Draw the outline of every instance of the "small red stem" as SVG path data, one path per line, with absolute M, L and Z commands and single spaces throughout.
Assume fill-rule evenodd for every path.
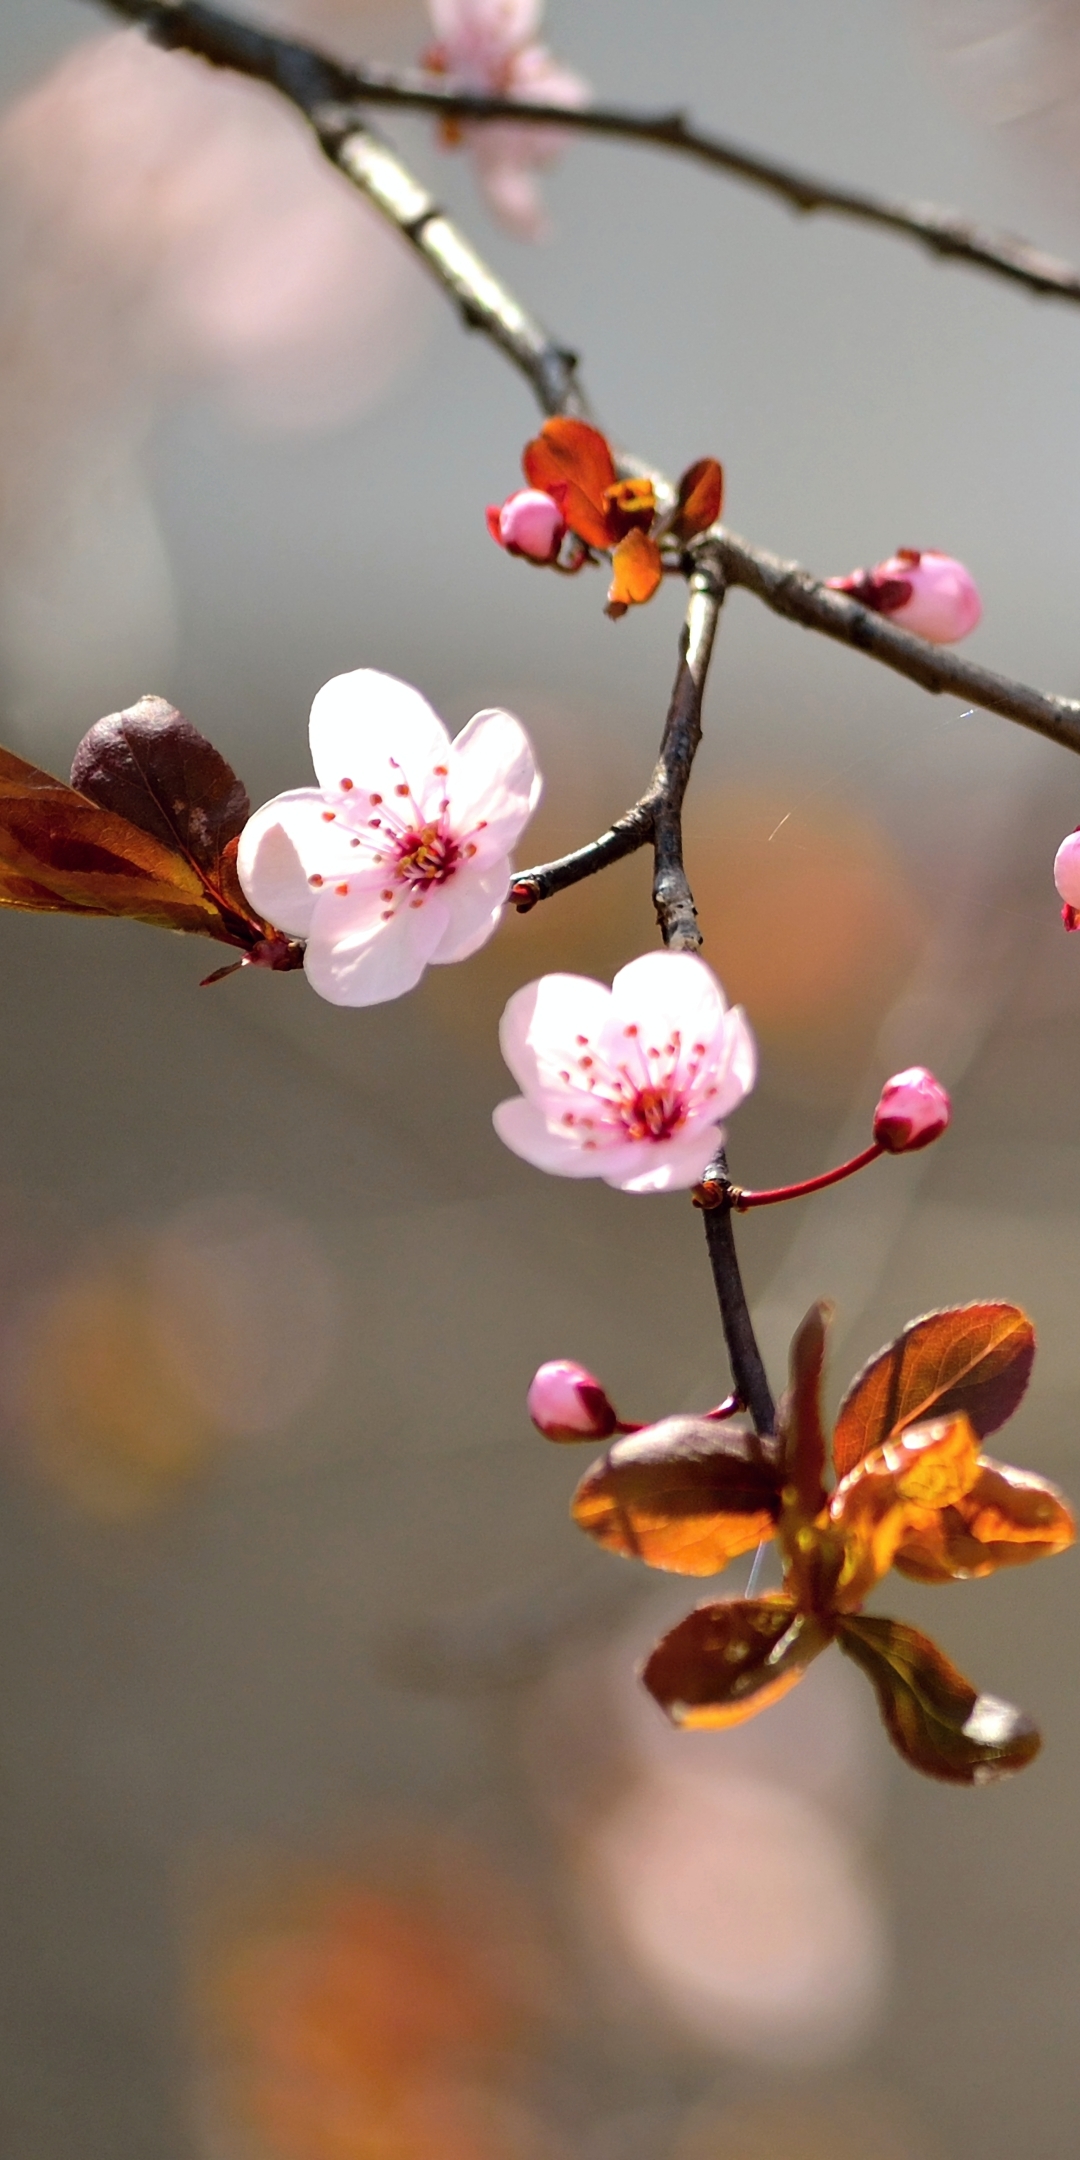
M 846 1178 L 871 1163 L 886 1151 L 881 1144 L 876 1142 L 848 1161 L 813 1178 L 777 1188 L 758 1191 L 735 1189 L 732 1194 L 732 1206 L 739 1211 L 802 1197 L 824 1189 Z

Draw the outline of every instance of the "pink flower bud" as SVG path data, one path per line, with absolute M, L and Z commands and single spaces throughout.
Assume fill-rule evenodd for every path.
M 550 1440 L 560 1442 L 607 1439 L 619 1428 L 616 1413 L 599 1382 L 581 1366 L 569 1360 L 553 1360 L 542 1365 L 535 1375 L 528 1392 L 527 1405 L 532 1420 L 542 1434 Z
M 542 564 L 552 563 L 556 558 L 567 527 L 562 511 L 552 496 L 540 490 L 528 488 L 515 492 L 501 507 L 489 506 L 487 513 L 488 527 L 496 541 L 509 552 Z
M 962 639 L 978 625 L 982 611 L 979 592 L 968 570 L 957 560 L 934 550 L 903 549 L 872 569 L 855 571 L 846 577 L 827 580 L 831 588 L 847 592 L 865 606 L 887 615 L 905 628 L 931 642 L 946 644 Z
M 1070 931 L 1080 928 L 1080 828 L 1067 836 L 1057 851 L 1054 864 L 1054 882 L 1063 901 L 1062 918 L 1065 928 Z
M 950 1098 L 945 1088 L 926 1068 L 914 1067 L 893 1076 L 883 1088 L 875 1114 L 873 1132 L 875 1142 L 887 1151 L 895 1153 L 918 1150 L 936 1140 L 949 1124 L 951 1112 Z

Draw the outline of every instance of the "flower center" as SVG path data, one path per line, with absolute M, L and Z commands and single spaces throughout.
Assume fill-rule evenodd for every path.
M 412 887 L 424 890 L 447 881 L 455 871 L 461 856 L 461 847 L 441 823 L 430 823 L 402 834 L 394 840 L 395 861 L 394 872 L 398 879 Z
M 624 1093 L 617 1105 L 617 1113 L 630 1140 L 641 1141 L 666 1139 L 684 1123 L 686 1114 L 686 1103 L 681 1091 L 655 1086 L 644 1086 Z

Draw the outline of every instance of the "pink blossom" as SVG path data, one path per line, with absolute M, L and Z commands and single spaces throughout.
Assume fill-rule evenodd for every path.
M 542 490 L 528 488 L 517 491 L 500 506 L 492 505 L 487 508 L 488 529 L 497 542 L 509 552 L 543 564 L 551 564 L 556 558 L 567 529 L 562 511 L 553 498 Z
M 587 86 L 577 75 L 560 65 L 537 39 L 543 0 L 428 0 L 437 40 L 423 57 L 427 68 L 451 79 L 455 87 L 536 103 L 580 106 L 588 100 Z M 481 183 L 495 214 L 521 237 L 535 239 L 543 236 L 545 219 L 532 174 L 557 159 L 564 139 L 558 128 L 523 127 L 510 121 L 476 126 L 449 121 L 442 130 L 446 143 L 468 142 Z
M 887 1151 L 897 1153 L 917 1150 L 930 1144 L 944 1132 L 950 1122 L 951 1102 L 946 1089 L 927 1068 L 913 1067 L 893 1076 L 884 1086 L 875 1113 L 873 1129 L 874 1140 Z
M 1065 928 L 1071 932 L 1080 927 L 1080 828 L 1066 836 L 1057 852 L 1054 864 L 1054 881 L 1063 902 L 1062 917 Z
M 315 990 L 333 1003 L 361 1007 L 393 999 L 415 986 L 427 965 L 463 960 L 485 943 L 497 924 L 511 873 L 509 853 L 539 799 L 541 784 L 528 736 L 518 720 L 498 710 L 477 714 L 454 740 L 417 689 L 377 671 L 364 669 L 332 679 L 316 696 L 310 718 L 311 751 L 319 785 L 281 794 L 255 813 L 241 835 L 237 868 L 251 904 L 275 926 L 307 940 L 304 967 Z
M 527 1405 L 532 1421 L 545 1437 L 553 1441 L 604 1440 L 620 1428 L 616 1413 L 600 1383 L 586 1369 L 570 1360 L 559 1359 L 546 1362 L 537 1370 L 528 1392 Z
M 859 570 L 827 581 L 831 588 L 846 592 L 865 606 L 890 616 L 901 626 L 931 642 L 946 644 L 961 640 L 977 626 L 982 612 L 980 595 L 970 572 L 957 560 L 934 550 L 903 549 L 870 570 Z
M 657 950 L 634 961 L 617 973 L 611 988 L 585 977 L 552 973 L 515 993 L 505 1009 L 499 1034 L 504 1058 L 523 1093 L 497 1106 L 493 1120 L 504 1143 L 535 1166 L 567 1177 L 599 1177 L 621 1190 L 644 1193 L 692 1186 L 699 1181 L 720 1140 L 716 1122 L 735 1108 L 753 1085 L 756 1063 L 754 1042 L 741 1009 L 728 1010 L 719 982 L 697 956 Z

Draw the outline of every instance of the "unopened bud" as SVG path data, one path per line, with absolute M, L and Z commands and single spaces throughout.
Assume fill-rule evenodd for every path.
M 619 1422 L 614 1409 L 600 1383 L 580 1365 L 568 1360 L 553 1360 L 542 1365 L 535 1375 L 528 1392 L 527 1406 L 533 1422 L 545 1437 L 557 1443 L 608 1439 L 618 1428 Z
M 1080 828 L 1067 836 L 1057 851 L 1054 864 L 1054 881 L 1063 902 L 1062 919 L 1066 929 L 1072 931 L 1080 927 Z
M 906 629 L 931 642 L 947 644 L 961 640 L 977 626 L 982 612 L 980 595 L 971 574 L 961 562 L 937 551 L 904 548 L 878 566 L 826 581 L 831 588 L 846 592 L 862 604 L 886 615 Z
M 875 1114 L 873 1132 L 875 1142 L 887 1151 L 895 1153 L 918 1150 L 936 1140 L 949 1124 L 951 1113 L 950 1097 L 941 1083 L 926 1068 L 913 1067 L 894 1076 L 884 1085 Z
M 562 511 L 551 495 L 536 489 L 522 489 L 511 496 L 501 507 L 489 506 L 487 513 L 488 527 L 496 541 L 508 551 L 542 564 L 552 563 L 556 558 L 567 528 Z

